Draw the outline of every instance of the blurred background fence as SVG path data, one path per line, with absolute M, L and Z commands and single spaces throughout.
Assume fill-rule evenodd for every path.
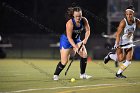
M 76 0 L 60 0 L 62 1 L 56 0 L 21 0 L 1 0 L 0 3 L 0 34 L 2 38 L 0 42 L 0 57 L 3 58 L 39 58 L 54 59 L 58 59 L 60 58 L 59 49 L 59 38 L 61 34 L 65 31 L 65 13 L 67 8 L 71 6 L 76 6 L 76 5 L 81 7 L 83 11 L 83 16 L 84 16 L 88 19 L 91 29 L 91 35 L 88 42 L 86 46 L 87 47 L 88 55 L 94 59 L 103 59 L 106 54 L 107 54 L 109 50 L 105 48 L 109 45 L 112 45 L 112 47 L 114 43 L 114 39 L 107 39 L 103 37 L 102 38 L 102 33 L 109 34 L 111 34 L 115 32 L 119 22 L 124 16 L 123 11 L 124 13 L 125 8 L 131 4 L 135 5 L 136 11 L 136 17 L 140 18 L 140 1 L 138 0 L 83 0 L 82 1 Z M 134 57 L 135 60 L 140 60 L 140 44 L 135 48 Z M 140 31 L 138 28 L 135 34 L 135 39 L 140 39 Z M 84 37 L 84 35 L 81 36 Z

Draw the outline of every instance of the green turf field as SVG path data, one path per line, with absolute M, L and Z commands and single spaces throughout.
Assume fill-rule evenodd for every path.
M 79 62 L 75 60 L 66 76 L 65 77 L 64 73 L 67 67 L 64 69 L 60 75 L 60 80 L 58 81 L 53 81 L 52 79 L 55 68 L 58 62 L 58 60 L 37 59 L 1 59 L 0 62 L 0 93 L 140 93 L 140 62 L 133 61 L 130 67 L 126 70 L 124 74 L 129 78 L 125 79 L 117 79 L 115 78 L 115 74 L 118 69 L 117 67 L 116 69 L 113 62 L 107 63 L 109 64 L 104 65 L 102 61 L 94 60 L 92 62 L 88 62 L 87 71 L 88 74 L 93 76 L 93 78 L 86 80 L 81 80 L 79 77 Z M 76 79 L 75 83 L 70 82 L 71 77 Z

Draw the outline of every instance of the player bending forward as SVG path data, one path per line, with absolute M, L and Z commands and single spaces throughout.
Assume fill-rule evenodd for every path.
M 116 77 L 119 78 L 125 78 L 127 77 L 122 74 L 127 67 L 131 64 L 131 62 L 133 55 L 133 46 L 136 46 L 134 45 L 133 44 L 133 37 L 135 30 L 137 27 L 140 28 L 140 20 L 138 18 L 134 17 L 134 8 L 133 6 L 129 6 L 125 11 L 125 15 L 126 17 L 122 20 L 121 21 L 117 30 L 116 35 L 116 39 L 114 47 L 116 48 L 116 53 L 110 52 L 108 54 L 104 59 L 104 63 L 106 64 L 111 59 L 115 61 L 120 61 L 118 62 L 124 61 L 120 66 L 118 72 L 116 73 Z M 121 45 L 125 45 L 126 44 L 128 45 L 121 47 Z
M 77 51 L 81 58 L 80 61 L 80 78 L 83 79 L 88 79 L 92 77 L 93 76 L 88 75 L 85 73 L 87 64 L 87 51 L 85 47 L 85 43 L 86 44 L 88 39 L 90 35 L 90 27 L 88 21 L 85 17 L 82 16 L 82 11 L 80 7 L 72 7 L 68 8 L 68 11 L 67 16 L 68 20 L 66 24 L 66 30 L 65 34 L 62 34 L 60 38 L 60 50 L 61 60 L 56 67 L 56 69 L 54 73 L 53 80 L 59 80 L 59 75 L 64 68 L 68 62 L 70 53 L 74 51 L 75 51 L 76 53 Z M 85 31 L 85 37 L 81 42 L 80 36 L 81 32 L 85 29 L 86 33 Z M 82 42 L 84 43 L 82 44 L 84 44 L 79 52 L 78 51 L 79 48 Z

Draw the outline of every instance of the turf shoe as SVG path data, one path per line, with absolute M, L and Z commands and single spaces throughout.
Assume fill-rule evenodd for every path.
M 85 74 L 80 74 L 80 78 L 83 79 L 88 79 L 92 77 L 93 76 L 88 75 L 84 73 Z
M 58 75 L 54 75 L 53 78 L 53 80 L 59 80 L 59 76 Z
M 109 55 L 113 53 L 111 52 L 110 51 L 104 59 L 104 63 L 106 64 L 110 61 L 108 60 L 112 60 L 111 59 Z
M 116 72 L 116 77 L 119 78 L 128 78 L 122 74 L 123 73 L 117 74 Z

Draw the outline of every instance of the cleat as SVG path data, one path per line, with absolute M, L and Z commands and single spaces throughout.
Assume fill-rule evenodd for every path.
M 117 61 L 115 61 L 115 67 L 119 67 L 119 62 Z
M 111 52 L 107 53 L 109 54 L 104 58 L 104 62 L 106 65 L 109 61 L 110 60 L 112 59 L 108 56 L 113 53 Z
M 89 79 L 93 76 L 88 75 L 84 73 L 85 74 L 80 74 L 80 78 L 83 79 Z
M 54 81 L 59 80 L 59 76 L 58 75 L 54 75 L 53 78 L 53 80 L 56 80 Z
M 123 73 L 117 74 L 116 72 L 116 77 L 119 78 L 128 78 L 122 74 Z

